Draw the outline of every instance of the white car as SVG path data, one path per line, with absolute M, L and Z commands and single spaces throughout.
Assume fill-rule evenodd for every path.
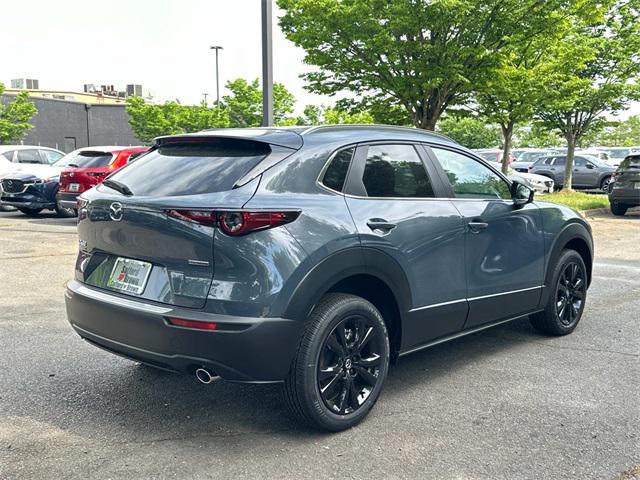
M 554 180 L 548 177 L 541 175 L 516 171 L 510 168 L 508 175 L 510 179 L 521 181 L 529 186 L 538 193 L 553 193 L 554 189 Z
M 46 172 L 51 165 L 63 157 L 65 154 L 59 150 L 47 147 L 23 145 L 0 145 L 0 177 L 8 173 L 18 171 L 24 171 L 34 173 L 41 172 Z

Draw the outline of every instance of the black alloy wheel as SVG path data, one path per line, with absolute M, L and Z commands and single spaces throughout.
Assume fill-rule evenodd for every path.
M 572 262 L 565 265 L 563 270 L 559 278 L 556 290 L 556 310 L 558 317 L 562 323 L 568 327 L 575 322 L 582 310 L 586 292 L 586 275 L 581 265 L 576 262 Z
M 317 369 L 318 387 L 324 404 L 333 412 L 340 415 L 345 415 L 353 413 L 363 405 L 379 381 L 384 347 L 380 333 L 372 322 L 363 316 L 355 315 L 343 319 L 331 332 L 325 340 L 321 351 Z

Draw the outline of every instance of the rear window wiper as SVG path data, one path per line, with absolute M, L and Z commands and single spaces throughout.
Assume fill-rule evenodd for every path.
M 107 179 L 102 183 L 108 187 L 113 189 L 121 193 L 126 196 L 132 196 L 133 192 L 129 189 L 129 187 L 122 183 L 114 180 L 108 179 Z
M 79 165 L 75 164 L 76 163 L 71 163 L 66 166 L 70 167 L 79 168 Z

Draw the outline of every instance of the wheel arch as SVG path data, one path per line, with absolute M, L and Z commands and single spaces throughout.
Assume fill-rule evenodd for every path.
M 400 265 L 388 255 L 378 250 L 369 248 L 351 248 L 333 254 L 317 264 L 305 276 L 295 290 L 284 311 L 284 318 L 305 321 L 319 300 L 326 294 L 332 292 L 348 293 L 362 297 L 371 302 L 381 313 L 389 331 L 392 355 L 396 356 L 402 342 L 402 324 L 405 312 L 410 309 L 410 289 L 408 280 Z
M 545 268 L 545 293 L 541 301 L 541 305 L 545 305 L 548 299 L 549 286 L 551 285 L 553 270 L 563 250 L 568 249 L 575 250 L 582 258 L 585 264 L 587 270 L 588 286 L 592 280 L 593 258 L 593 242 L 591 234 L 587 226 L 581 223 L 574 222 L 568 225 L 557 235 L 555 240 L 551 246 Z

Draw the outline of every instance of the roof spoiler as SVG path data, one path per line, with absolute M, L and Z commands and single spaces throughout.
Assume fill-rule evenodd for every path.
M 254 128 L 246 129 L 216 129 L 190 134 L 163 136 L 155 138 L 155 146 L 164 145 L 168 143 L 199 142 L 204 142 L 218 138 L 236 139 L 240 140 L 251 141 L 273 145 L 296 150 L 300 149 L 303 144 L 303 139 L 299 134 L 290 130 L 285 130 L 266 128 L 262 129 Z

